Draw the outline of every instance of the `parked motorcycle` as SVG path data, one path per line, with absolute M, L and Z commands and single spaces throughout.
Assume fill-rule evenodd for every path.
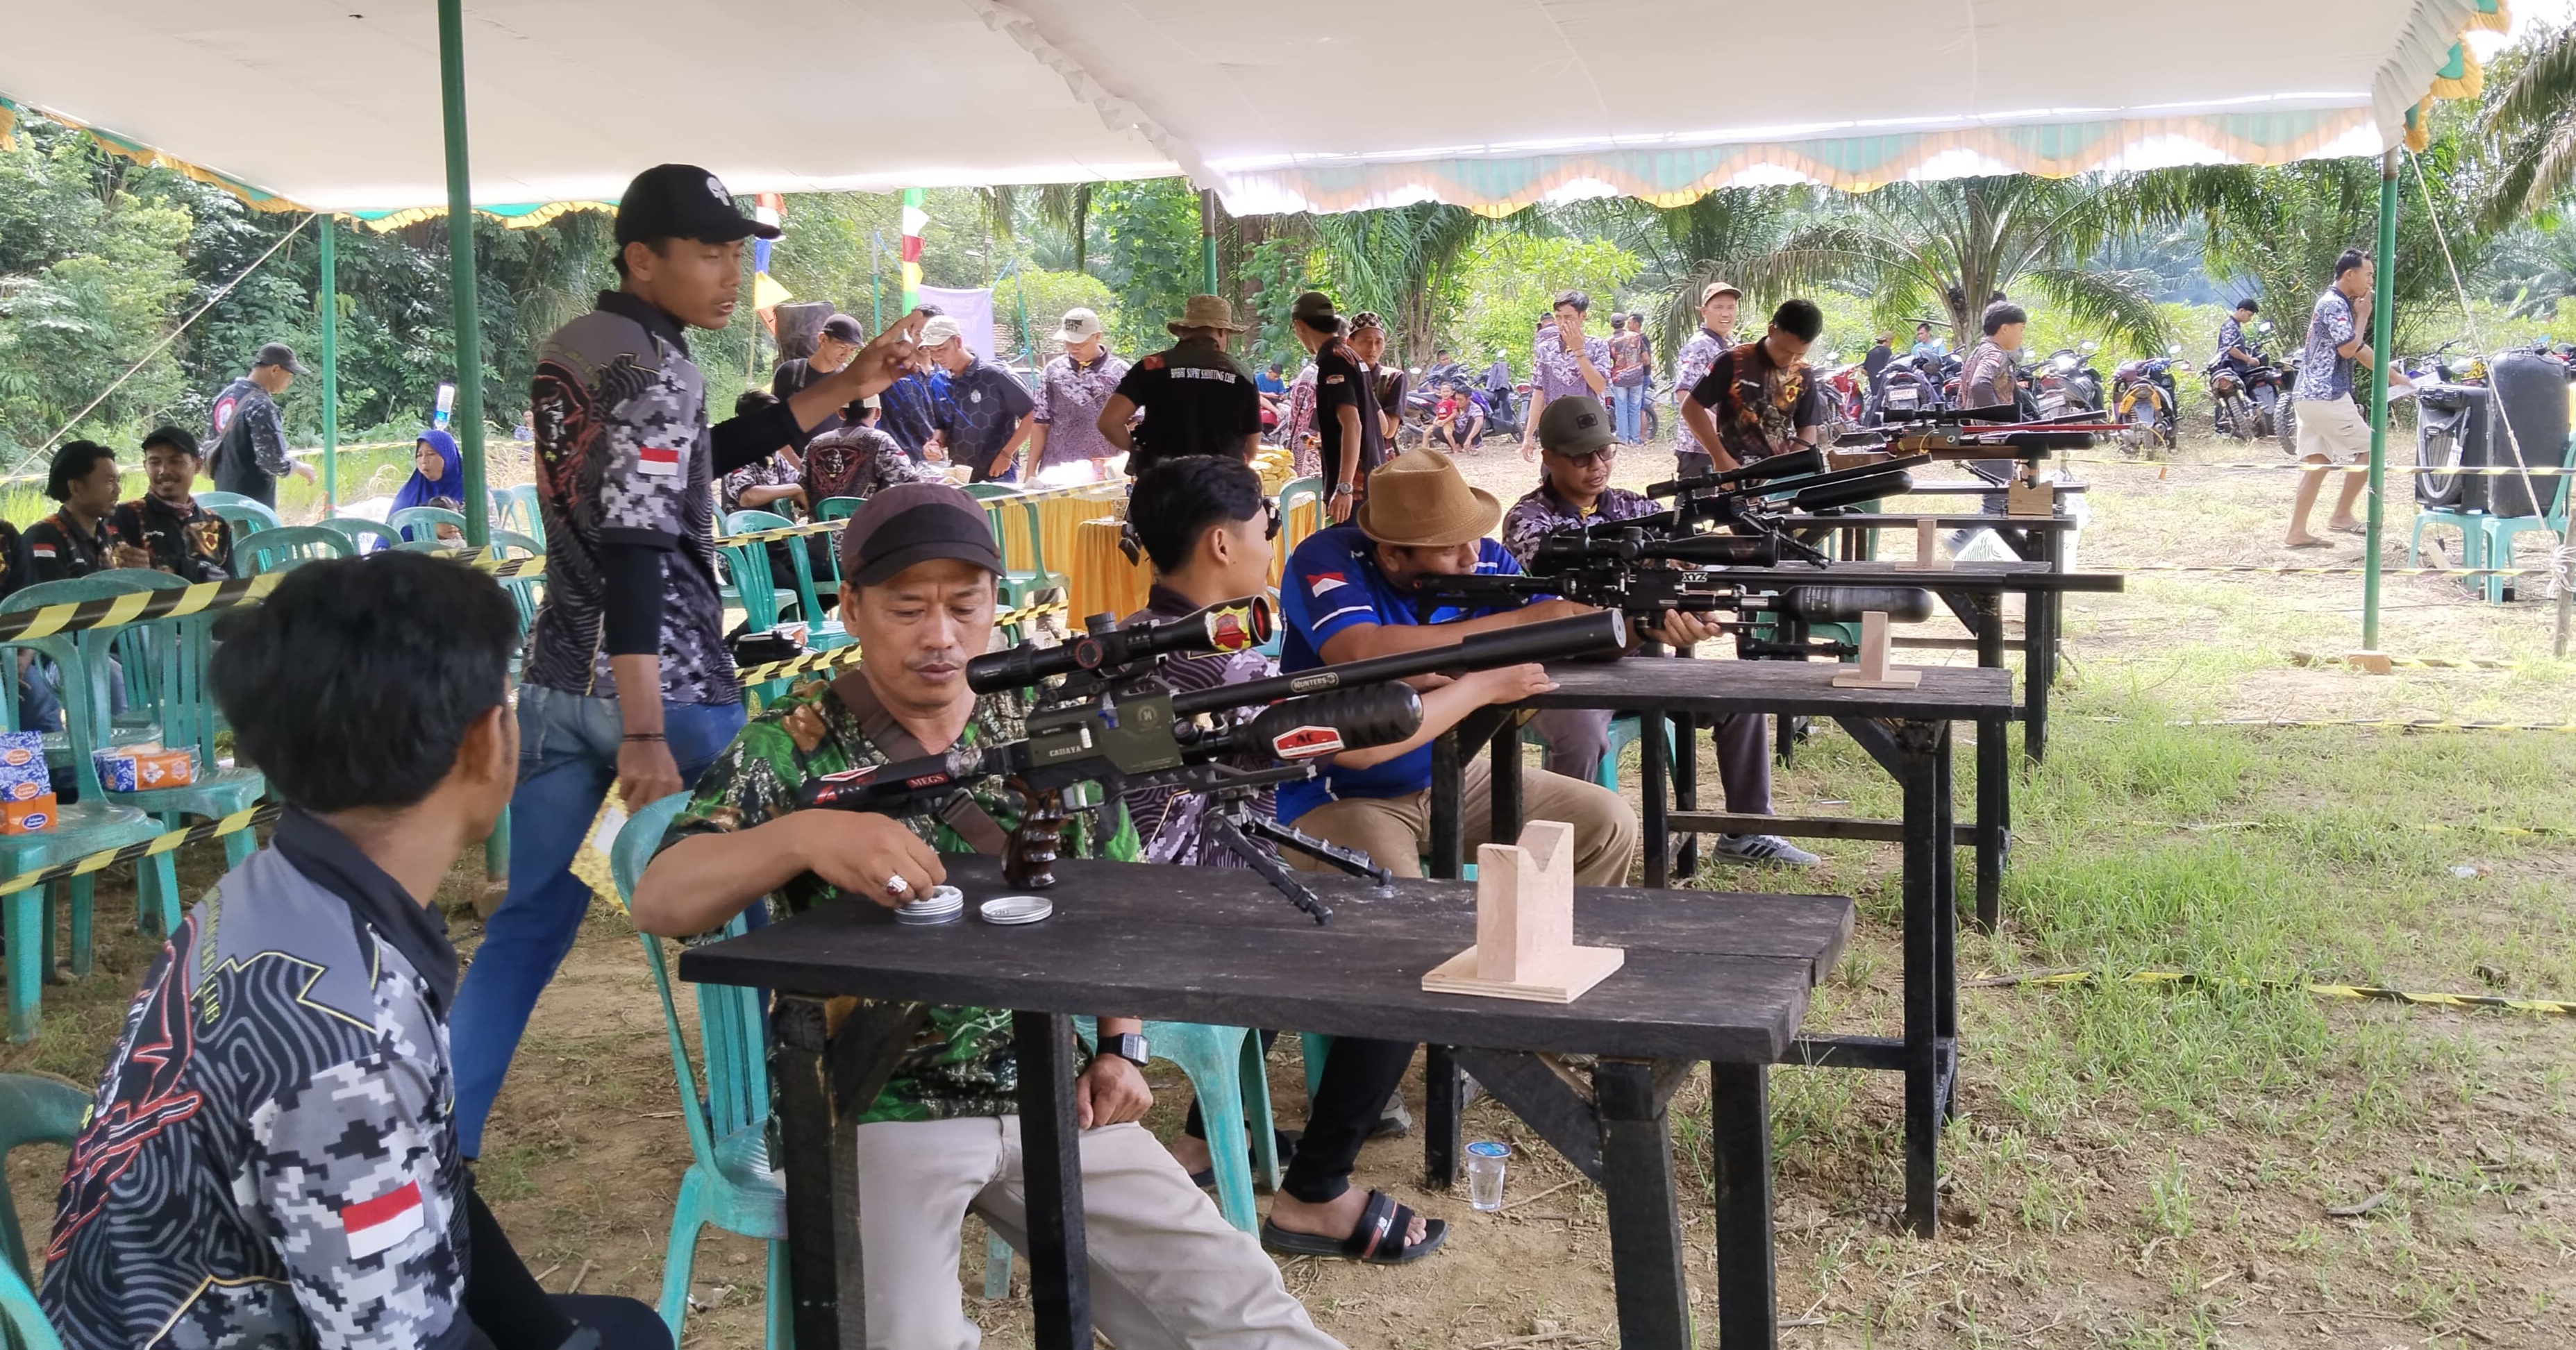
M 2101 380 L 2091 361 L 2098 344 L 2088 340 L 2076 348 L 2062 348 L 2024 369 L 2024 381 L 2042 418 L 2078 411 L 2099 411 L 2101 407 Z
M 2177 343 L 2163 356 L 2125 362 L 2113 371 L 2112 411 L 2122 426 L 2120 441 L 2131 452 L 2171 447 L 2176 440 L 2178 400 L 2172 369 L 2178 362 L 2181 349 Z
M 1889 411 L 1914 412 L 1945 407 L 1943 358 L 1922 357 L 1908 354 L 1893 359 L 1884 367 L 1865 409 L 1864 425 L 1879 425 Z

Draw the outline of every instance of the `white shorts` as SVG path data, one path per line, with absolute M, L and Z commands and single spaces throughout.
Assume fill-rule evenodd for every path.
M 2348 458 L 2357 462 L 2367 458 L 2372 432 L 2368 421 L 2352 399 L 2339 397 L 2319 400 L 2298 400 L 2296 406 L 2297 444 L 2301 457 L 2322 456 L 2331 461 L 2337 458 Z

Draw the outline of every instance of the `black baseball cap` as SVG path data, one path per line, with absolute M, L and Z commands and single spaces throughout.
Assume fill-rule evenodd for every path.
M 920 481 L 894 486 L 871 496 L 852 514 L 840 540 L 841 575 L 853 586 L 880 584 L 915 564 L 936 559 L 953 559 L 973 564 L 999 575 L 1005 568 L 984 509 L 974 497 L 953 485 Z
M 820 330 L 821 336 L 856 345 L 865 345 L 866 336 L 858 321 L 848 315 L 836 313 L 824 322 Z
M 260 348 L 254 360 L 254 368 L 267 367 L 281 367 L 296 375 L 303 375 L 309 373 L 297 358 L 295 353 L 289 345 L 281 342 L 270 342 Z
M 1328 333 L 1334 329 L 1336 318 L 1335 308 L 1332 299 L 1320 291 L 1308 291 L 1296 296 L 1292 306 L 1292 319 Z
M 777 239 L 781 229 L 741 214 L 723 183 L 706 169 L 684 164 L 661 164 L 636 175 L 622 194 L 615 222 L 615 241 L 619 246 L 671 237 L 710 243 L 728 243 L 748 237 Z

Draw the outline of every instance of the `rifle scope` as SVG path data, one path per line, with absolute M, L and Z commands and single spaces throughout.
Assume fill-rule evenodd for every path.
M 1479 670 L 1531 662 L 1613 656 L 1624 650 L 1627 624 L 1617 611 L 1607 610 L 1469 636 L 1452 645 L 1369 658 L 1254 681 L 1174 694 L 1173 712 L 1180 717 L 1274 701 L 1288 697 L 1402 679 L 1447 670 Z
M 1670 539 L 1650 539 L 1639 529 L 1606 534 L 1568 533 L 1545 537 L 1531 555 L 1529 571 L 1532 576 L 1552 576 L 1597 563 L 1628 563 L 1643 560 L 1663 560 L 1707 566 L 1775 566 L 1778 561 L 1777 539 L 1767 534 L 1747 536 L 1712 534 Z
M 1091 631 L 1051 647 L 1027 641 L 1008 650 L 976 656 L 967 663 L 969 687 L 978 693 L 1034 686 L 1049 678 L 1077 671 L 1112 671 L 1167 653 L 1237 652 L 1264 644 L 1276 633 L 1276 609 L 1266 596 L 1252 596 L 1211 605 L 1184 617 L 1153 623 L 1114 628 L 1105 615 L 1093 617 Z

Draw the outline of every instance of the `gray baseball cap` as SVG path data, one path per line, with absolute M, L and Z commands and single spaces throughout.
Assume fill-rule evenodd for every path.
M 980 502 L 962 489 L 943 483 L 919 482 L 898 485 L 873 495 L 853 513 L 840 539 L 841 574 L 856 587 L 882 583 L 911 566 L 935 559 L 952 559 L 971 563 L 999 575 L 1006 567 L 993 539 L 992 528 Z
M 1542 410 L 1536 429 L 1537 438 L 1544 450 L 1575 456 L 1592 454 L 1611 444 L 1614 438 L 1610 416 L 1599 401 L 1588 396 L 1576 395 L 1550 399 Z
M 267 367 L 281 367 L 298 376 L 309 374 L 307 368 L 302 365 L 291 347 L 283 342 L 270 342 L 260 347 L 254 362 L 254 368 Z

